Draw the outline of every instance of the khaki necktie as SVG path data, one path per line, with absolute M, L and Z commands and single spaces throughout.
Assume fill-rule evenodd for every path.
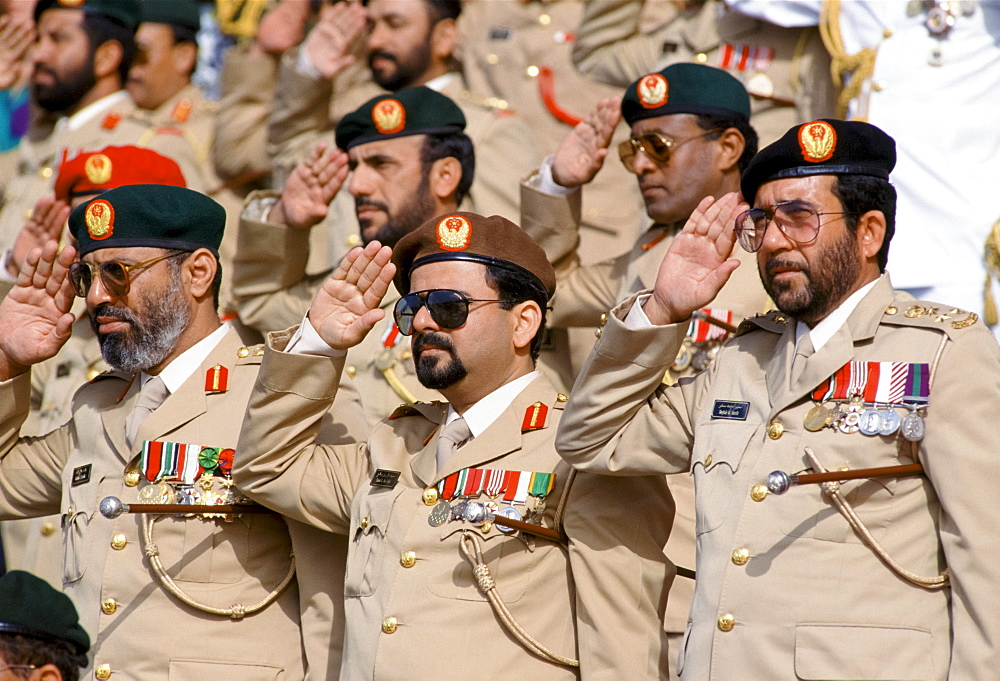
M 439 435 L 436 453 L 436 457 L 438 468 L 441 468 L 456 450 L 460 444 L 471 437 L 471 432 L 467 423 L 464 418 L 460 417 L 444 427 Z
M 168 397 L 169 392 L 160 376 L 153 376 L 143 385 L 136 403 L 132 411 L 126 419 L 126 439 L 130 449 L 133 445 L 134 441 L 141 426 L 153 411 Z
M 803 372 L 808 358 L 814 354 L 814 347 L 810 337 L 807 333 L 798 341 L 793 359 L 791 370 L 791 382 L 793 385 L 797 383 Z

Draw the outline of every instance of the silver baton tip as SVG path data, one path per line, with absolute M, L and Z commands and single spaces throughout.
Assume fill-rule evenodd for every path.
M 790 477 L 783 471 L 774 471 L 768 475 L 767 482 L 768 491 L 776 495 L 780 495 L 785 493 L 791 485 Z
M 99 505 L 100 513 L 105 517 L 111 519 L 116 518 L 127 511 L 127 506 L 118 498 L 114 496 L 110 496 L 103 498 Z

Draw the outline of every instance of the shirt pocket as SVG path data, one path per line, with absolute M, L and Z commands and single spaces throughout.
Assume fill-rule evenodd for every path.
M 85 484 L 73 486 L 71 479 L 63 479 L 62 527 L 63 535 L 63 583 L 69 584 L 79 581 L 85 575 L 88 566 L 94 559 L 94 554 L 102 544 L 96 534 L 101 518 L 95 518 L 101 497 L 101 478 L 94 478 Z M 75 469 L 71 465 L 66 468 L 67 473 Z
M 734 480 L 742 462 L 760 428 L 760 423 L 717 419 L 708 421 L 698 428 L 692 455 L 692 465 L 696 494 L 696 534 L 701 535 L 716 530 L 731 514 L 731 506 L 741 500 L 741 495 L 735 493 Z
M 404 489 L 402 485 L 395 489 L 381 488 L 372 488 L 368 494 L 359 495 L 352 513 L 349 535 L 352 543 L 349 550 L 345 581 L 345 597 L 362 597 L 372 595 L 377 589 L 386 547 L 386 538 L 395 503 Z
M 940 677 L 941 672 L 934 669 L 932 636 L 929 630 L 899 626 L 835 624 L 798 624 L 795 631 L 795 649 L 794 660 L 796 676 L 804 681 L 918 681 Z

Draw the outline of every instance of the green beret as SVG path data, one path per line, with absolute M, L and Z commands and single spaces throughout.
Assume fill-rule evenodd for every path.
M 200 31 L 200 14 L 197 2 L 193 0 L 142 0 L 142 8 L 141 21 L 145 22 L 166 24 L 187 29 L 194 33 Z
M 749 97 L 743 84 L 727 72 L 716 68 L 694 63 L 680 63 L 671 65 L 656 73 L 647 74 L 630 85 L 623 96 L 621 107 L 623 117 L 630 126 L 640 120 L 674 114 L 700 114 L 736 117 L 749 120 L 751 110 Z
M 336 129 L 336 145 L 345 152 L 355 146 L 378 140 L 389 139 L 419 134 L 441 134 L 464 131 L 466 120 L 461 110 L 450 98 L 424 86 L 418 86 L 375 97 L 341 119 Z
M 225 227 L 226 215 L 224 208 L 208 196 L 186 188 L 162 185 L 142 184 L 125 186 L 106 191 L 94 199 L 75 208 L 69 218 L 69 229 L 79 243 L 78 250 L 81 256 L 96 250 L 106 248 L 152 247 L 193 251 L 202 248 L 208 248 L 217 256 Z
M 752 204 L 760 185 L 773 180 L 814 175 L 864 175 L 887 180 L 896 162 L 895 140 L 877 127 L 865 122 L 822 119 L 793 127 L 778 140 L 761 150 L 751 161 L 742 175 L 741 190 L 745 200 Z
M 89 636 L 80 624 L 78 614 L 70 598 L 65 594 L 56 590 L 45 581 L 27 572 L 14 570 L 0 578 L 0 635 L 16 635 L 39 639 L 48 642 L 64 642 L 70 644 L 78 654 L 85 655 L 91 646 Z
M 542 248 L 514 223 L 500 216 L 486 217 L 470 212 L 457 212 L 449 215 L 435 217 L 401 239 L 393 251 L 393 261 L 398 269 L 393 283 L 402 295 L 409 293 L 411 271 L 428 263 L 451 260 L 468 261 L 499 267 L 533 279 L 552 297 L 556 286 L 555 272 Z
M 37 25 L 43 12 L 49 9 L 81 9 L 87 13 L 106 17 L 119 23 L 134 32 L 138 26 L 142 10 L 140 0 L 38 0 L 34 10 L 34 18 Z

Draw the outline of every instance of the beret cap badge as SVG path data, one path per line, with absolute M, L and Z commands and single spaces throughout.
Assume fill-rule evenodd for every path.
M 113 232 L 114 222 L 114 210 L 112 206 L 108 201 L 100 200 L 95 200 L 86 208 L 85 221 L 88 233 L 93 240 L 102 240 L 110 237 Z
M 657 72 L 646 76 L 640 79 L 636 87 L 637 94 L 641 104 L 645 108 L 658 108 L 667 102 L 668 96 L 668 83 L 665 77 Z
M 454 251 L 465 250 L 469 246 L 472 233 L 472 226 L 464 217 L 457 215 L 451 215 L 441 220 L 437 226 L 437 240 L 439 245 L 443 250 Z
M 86 161 L 84 170 L 89 181 L 94 184 L 105 184 L 111 179 L 112 171 L 112 163 L 109 157 L 101 153 L 90 156 Z
M 832 157 L 836 148 L 837 136 L 833 126 L 821 120 L 804 124 L 799 128 L 798 139 L 804 160 L 817 163 L 825 161 Z
M 372 119 L 378 131 L 383 134 L 392 134 L 402 131 L 406 124 L 406 111 L 402 104 L 398 101 L 394 99 L 386 99 L 374 106 L 372 110 Z

